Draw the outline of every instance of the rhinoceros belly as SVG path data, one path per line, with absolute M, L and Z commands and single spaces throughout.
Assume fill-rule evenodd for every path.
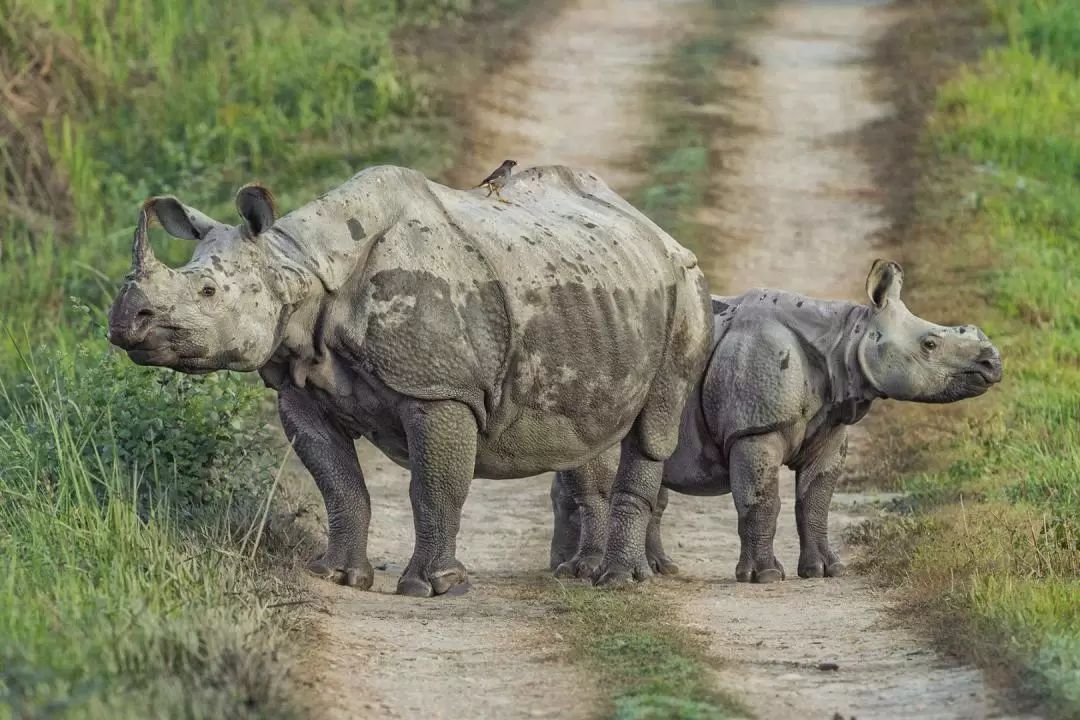
M 619 288 L 611 291 L 574 282 L 547 288 L 534 296 L 532 310 L 507 361 L 500 402 L 493 408 L 478 459 L 485 475 L 500 476 L 526 470 L 530 473 L 571 468 L 625 437 L 643 406 L 658 371 L 665 348 L 667 299 L 661 291 L 641 294 Z
M 479 429 L 477 476 L 514 477 L 576 466 L 622 439 L 639 415 L 662 364 L 677 312 L 699 293 L 694 257 L 593 177 L 579 173 L 536 171 L 513 180 L 514 203 L 507 205 L 428 183 L 372 245 L 364 266 L 339 293 L 340 303 L 328 316 L 326 335 L 349 364 L 403 397 L 424 400 L 457 400 L 471 408 Z M 369 230 L 376 224 L 359 218 Z

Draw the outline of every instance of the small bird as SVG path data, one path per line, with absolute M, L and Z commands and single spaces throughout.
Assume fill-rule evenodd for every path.
M 478 185 L 472 189 L 486 187 L 488 190 L 487 198 L 494 192 L 500 202 L 508 203 L 501 195 L 499 191 L 506 183 L 510 177 L 512 168 L 517 165 L 516 161 L 507 159 L 501 165 L 489 175 Z

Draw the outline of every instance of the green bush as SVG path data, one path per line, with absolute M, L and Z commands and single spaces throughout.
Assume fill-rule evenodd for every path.
M 224 372 L 198 376 L 180 374 L 170 370 L 137 366 L 103 339 L 105 328 L 90 322 L 93 331 L 71 352 L 42 349 L 19 385 L 0 393 L 0 416 L 9 427 L 9 454 L 0 460 L 0 467 L 17 468 L 29 484 L 39 477 L 60 477 L 64 446 L 78 449 L 82 461 L 90 466 L 113 467 L 126 477 L 140 477 L 145 487 L 180 508 L 197 507 L 240 494 L 250 495 L 263 490 L 277 442 L 259 411 L 265 392 L 249 377 Z M 75 439 L 70 447 L 55 431 L 58 424 Z M 42 401 L 46 387 L 58 404 L 54 414 L 52 405 Z

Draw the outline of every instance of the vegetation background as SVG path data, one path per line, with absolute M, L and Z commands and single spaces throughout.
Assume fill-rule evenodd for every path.
M 856 537 L 870 544 L 863 566 L 891 585 L 901 583 L 909 616 L 925 621 L 944 647 L 1014 683 L 1050 717 L 1080 717 L 1080 132 L 1080 4 L 1067 0 L 993 0 L 947 4 L 912 0 L 913 15 L 882 48 L 885 58 L 919 69 L 897 92 L 909 123 L 925 112 L 908 223 L 897 240 L 915 267 L 911 306 L 933 308 L 955 322 L 972 317 L 998 343 L 1005 359 L 1005 376 L 993 415 L 972 417 L 961 404 L 932 410 L 896 407 L 887 422 L 895 439 L 891 460 L 898 471 L 895 486 L 908 492 L 894 517 L 879 525 L 856 529 Z
M 282 454 L 260 388 L 249 379 L 223 374 L 192 378 L 135 366 L 108 347 L 102 313 L 127 267 L 134 209 L 152 193 L 173 193 L 219 217 L 231 217 L 235 187 L 257 178 L 275 191 L 285 212 L 377 161 L 410 165 L 438 178 L 456 157 L 460 95 L 498 57 L 512 52 L 512 33 L 478 44 L 486 28 L 521 29 L 530 10 L 524 0 L 342 0 L 336 1 L 0 0 L 0 392 L 0 717 L 296 717 L 306 688 L 293 670 L 301 657 L 289 640 L 304 627 L 303 606 L 287 569 L 300 539 L 265 529 Z M 866 547 L 865 567 L 904 592 L 905 604 L 945 646 L 993 669 L 1054 717 L 1080 717 L 1080 132 L 1080 5 L 1070 0 L 901 0 L 917 12 L 882 45 L 883 54 L 918 70 L 896 98 L 920 151 L 912 163 L 895 159 L 914 192 L 898 242 L 910 271 L 912 307 L 956 308 L 956 321 L 975 319 L 1001 346 L 1007 365 L 995 415 L 972 418 L 961 405 L 932 411 L 898 407 L 878 430 L 891 438 L 893 477 L 908 495 L 888 520 L 855 531 Z M 692 218 L 708 158 L 705 124 L 668 113 L 640 205 L 671 230 L 693 235 Z M 573 597 L 568 601 L 591 616 L 600 640 L 585 650 L 617 676 L 610 658 L 681 657 L 673 651 L 602 644 L 612 601 Z M 626 675 L 706 698 L 696 665 L 664 661 Z M 671 60 L 686 77 L 680 93 L 704 92 L 706 68 L 723 57 L 724 44 L 697 43 Z M 152 238 L 160 257 L 180 263 L 190 248 L 157 232 Z M 436 77 L 430 70 L 448 47 L 456 64 Z

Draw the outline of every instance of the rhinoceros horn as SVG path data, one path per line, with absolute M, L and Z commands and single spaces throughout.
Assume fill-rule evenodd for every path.
M 149 243 L 147 234 L 148 226 L 151 220 L 151 206 L 149 202 L 141 208 L 138 222 L 134 234 L 132 250 L 132 273 L 139 277 L 146 277 L 159 264 Z

